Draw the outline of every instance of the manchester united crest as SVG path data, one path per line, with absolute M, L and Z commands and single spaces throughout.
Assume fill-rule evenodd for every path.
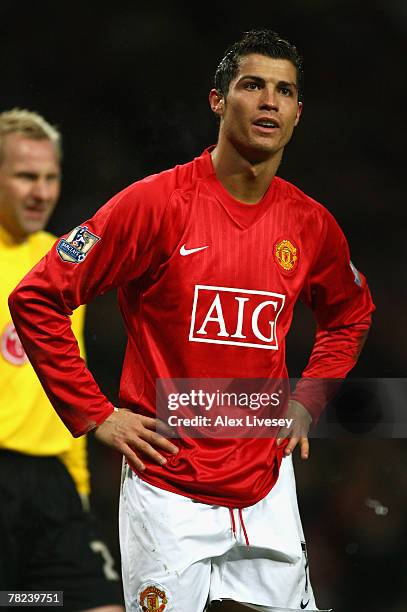
M 137 595 L 137 600 L 140 612 L 163 612 L 166 608 L 168 601 L 168 593 L 160 583 L 152 582 L 145 582 L 139 587 Z
M 299 251 L 298 247 L 294 244 L 292 240 L 285 239 L 281 239 L 276 242 L 274 246 L 274 255 L 275 259 L 279 265 L 284 271 L 289 272 L 293 272 L 296 268 L 298 264 L 299 256 Z

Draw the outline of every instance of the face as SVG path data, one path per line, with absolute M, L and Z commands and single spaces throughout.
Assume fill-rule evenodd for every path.
M 0 166 L 0 224 L 17 240 L 24 240 L 29 234 L 39 231 L 45 227 L 58 199 L 60 191 L 60 164 L 55 147 L 51 141 L 46 139 L 36 140 L 17 133 L 5 135 L 4 141 L 3 156 Z
M 289 60 L 275 59 L 258 54 L 251 54 L 240 59 L 238 75 L 231 82 L 226 99 L 220 97 L 216 89 L 210 92 L 210 101 L 212 109 L 221 118 L 219 138 L 227 139 L 242 155 L 249 159 L 260 161 L 282 152 L 292 135 L 294 128 L 298 123 L 303 106 L 298 101 L 296 68 Z

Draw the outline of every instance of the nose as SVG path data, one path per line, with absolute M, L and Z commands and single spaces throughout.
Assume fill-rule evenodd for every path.
M 33 183 L 32 188 L 32 195 L 36 200 L 41 202 L 49 200 L 51 195 L 51 187 L 46 180 L 38 179 Z
M 262 95 L 260 99 L 260 108 L 264 110 L 271 110 L 278 111 L 278 104 L 277 100 L 278 100 L 276 91 L 274 87 L 264 87 L 262 91 Z

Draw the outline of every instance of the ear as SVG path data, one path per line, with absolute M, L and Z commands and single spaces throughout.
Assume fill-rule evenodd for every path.
M 209 94 L 209 103 L 212 110 L 220 119 L 223 115 L 224 109 L 224 99 L 222 95 L 216 89 L 212 89 Z
M 303 108 L 303 104 L 302 102 L 298 102 L 297 114 L 296 117 L 294 125 L 297 126 L 299 122 L 302 112 Z

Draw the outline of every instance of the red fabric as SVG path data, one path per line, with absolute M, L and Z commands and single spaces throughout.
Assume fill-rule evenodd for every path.
M 365 279 L 357 284 L 349 263 L 349 252 L 344 236 L 329 211 L 287 182 L 276 176 L 255 215 L 249 205 L 247 227 L 242 227 L 243 206 L 233 201 L 216 179 L 208 150 L 192 162 L 135 183 L 108 201 L 92 218 L 81 224 L 99 238 L 80 264 L 63 261 L 55 248 L 25 277 L 10 297 L 10 307 L 16 329 L 53 405 L 71 432 L 77 437 L 103 421 L 113 409 L 79 356 L 68 316 L 74 308 L 117 286 L 119 290 L 119 303 L 129 337 L 120 388 L 121 405 L 155 417 L 155 380 L 159 378 L 286 378 L 285 337 L 289 329 L 296 300 L 302 298 L 315 312 L 319 332 L 305 376 L 343 378 L 354 364 L 362 338 L 368 326 L 373 306 Z M 209 503 L 242 508 L 257 502 L 269 492 L 276 480 L 284 446 L 277 449 L 275 439 L 185 439 L 176 441 L 181 451 L 163 467 L 146 461 L 147 470 L 139 475 L 149 483 Z M 208 248 L 181 256 L 182 246 L 188 251 L 204 246 Z M 317 419 L 322 402 L 309 408 Z M 234 216 L 234 203 L 240 211 Z M 289 253 L 282 248 L 289 243 Z
M 232 535 L 235 539 L 236 537 L 236 527 L 234 515 L 234 510 L 231 508 L 229 508 L 229 510 L 231 521 L 231 527 Z
M 244 533 L 246 545 L 249 546 L 250 544 L 246 528 L 244 522 L 243 517 L 242 510 L 240 507 L 238 510 L 239 514 L 240 522 Z

